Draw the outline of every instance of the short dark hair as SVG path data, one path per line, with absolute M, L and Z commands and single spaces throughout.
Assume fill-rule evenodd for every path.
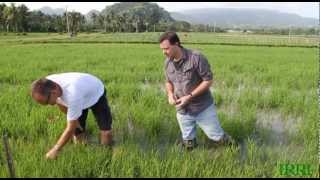
M 180 41 L 179 37 L 178 36 L 175 32 L 171 31 L 169 31 L 164 33 L 160 36 L 159 41 L 159 43 L 161 43 L 165 40 L 168 40 L 169 41 L 171 45 L 175 45 L 177 43 L 178 46 L 181 47 L 182 47 Z
M 54 82 L 50 80 L 45 78 L 40 78 L 42 79 L 39 79 L 33 82 L 31 86 L 31 94 L 33 95 L 34 93 L 38 93 L 43 96 L 49 96 L 50 92 L 55 88 L 55 84 Z

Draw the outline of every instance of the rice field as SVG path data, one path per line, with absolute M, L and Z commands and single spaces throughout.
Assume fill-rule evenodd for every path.
M 305 35 L 262 35 L 242 33 L 203 33 L 185 32 L 181 32 L 180 37 L 181 41 L 187 44 L 198 44 L 231 45 L 260 46 L 291 47 L 317 47 L 319 43 L 319 36 Z M 14 33 L 0 33 L 0 43 L 37 43 L 110 43 L 116 42 L 127 43 L 158 43 L 158 39 L 162 32 L 148 32 L 146 33 L 80 33 L 77 38 L 71 38 L 65 33 L 61 34 L 55 33 L 26 33 L 24 36 L 22 33 L 18 35 Z
M 216 44 L 210 34 L 191 34 L 193 38 L 181 36 L 181 42 L 188 42 L 185 47 L 200 50 L 209 60 L 214 76 L 214 82 L 211 89 L 215 102 L 222 127 L 239 142 L 239 146 L 232 147 L 208 148 L 206 135 L 198 128 L 199 147 L 191 152 L 183 151 L 174 144 L 180 133 L 174 108 L 168 104 L 164 86 L 164 58 L 157 42 L 156 34 L 152 33 L 146 38 L 134 33 L 126 34 L 81 34 L 72 44 L 69 39 L 60 35 L 30 34 L 25 37 L 9 35 L 0 37 L 0 134 L 7 131 L 15 170 L 16 177 L 293 177 L 281 173 L 281 164 L 305 164 L 311 166 L 311 173 L 300 177 L 318 177 L 319 165 L 318 145 L 319 141 L 318 90 L 319 48 L 293 47 L 242 46 Z M 89 113 L 87 127 L 92 143 L 88 145 L 77 145 L 70 143 L 65 146 L 56 161 L 45 161 L 45 154 L 56 141 L 66 124 L 65 116 L 55 107 L 41 106 L 32 101 L 29 92 L 31 82 L 38 78 L 50 74 L 72 71 L 91 73 L 103 80 L 107 90 L 107 94 L 113 117 L 113 131 L 116 144 L 112 150 L 97 145 L 98 132 L 93 115 Z M 5 153 L 1 142 L 0 149 L 0 177 L 9 177 Z M 118 43 L 127 37 L 128 43 Z M 203 41 L 213 42 L 212 44 L 198 43 Z M 242 41 L 233 36 L 235 43 Z M 149 41 L 148 37 L 154 43 L 137 43 Z M 115 43 L 94 43 L 98 41 Z

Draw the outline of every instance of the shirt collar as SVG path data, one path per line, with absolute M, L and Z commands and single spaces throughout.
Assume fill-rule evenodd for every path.
M 185 48 L 181 48 L 182 52 L 182 60 L 186 60 L 188 57 L 187 50 Z
M 181 59 L 178 61 L 179 63 L 187 59 L 188 55 L 187 54 L 187 50 L 186 49 L 182 47 L 181 49 L 182 55 Z M 175 62 L 177 61 L 173 61 L 175 60 L 173 59 L 172 58 L 173 62 Z

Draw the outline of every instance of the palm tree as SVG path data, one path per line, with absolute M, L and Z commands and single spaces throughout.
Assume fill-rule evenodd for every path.
M 92 21 L 93 25 L 93 27 L 96 27 L 98 23 L 97 24 L 98 20 L 99 17 L 97 13 L 93 12 L 94 13 L 90 14 L 90 17 Z
M 121 14 L 121 16 L 123 20 L 122 24 L 122 28 L 123 32 L 127 32 L 128 30 L 127 24 L 128 18 L 128 16 L 126 12 L 125 12 Z
M 85 17 L 80 13 L 79 12 L 80 17 L 79 18 L 79 29 L 78 27 L 79 31 L 80 33 L 83 29 L 83 28 L 86 23 Z
M 17 21 L 16 23 L 17 15 L 16 8 L 14 4 L 12 3 L 11 2 L 11 6 L 9 6 L 5 7 L 4 12 L 4 16 L 7 32 L 9 32 L 11 27 L 13 26 L 15 27 L 15 31 L 17 31 Z
M 18 25 L 17 29 L 19 30 L 21 29 L 24 33 L 27 28 L 27 18 L 29 14 L 28 9 L 25 5 L 21 4 L 23 5 L 18 6 L 17 9 L 17 27 Z
M 65 25 L 63 19 L 63 17 L 58 15 L 53 15 L 53 26 L 55 30 L 55 31 L 60 33 L 63 32 Z
M 98 16 L 97 20 L 98 22 L 99 27 L 102 27 L 100 28 L 104 27 L 105 32 L 107 32 L 107 27 L 106 26 L 107 24 L 105 18 L 106 20 L 106 15 L 104 13 L 100 13 Z
M 119 14 L 115 16 L 115 21 L 116 19 L 115 23 L 116 21 L 116 26 L 118 30 L 118 32 L 122 32 L 125 22 L 125 19 L 123 15 L 121 14 Z
M 0 3 L 0 31 L 4 30 L 5 28 L 5 21 L 4 10 L 6 6 L 3 2 L 1 5 Z
M 70 36 L 72 37 L 77 35 L 77 33 L 80 29 L 80 27 L 82 23 L 84 18 L 82 17 L 81 13 L 77 12 L 76 12 L 72 11 L 74 12 L 68 13 L 68 15 L 70 18 L 70 28 L 71 32 Z
M 109 11 L 111 12 L 107 14 L 107 19 L 111 21 L 108 22 L 110 22 L 112 29 L 112 31 L 114 34 L 117 22 L 115 14 L 113 11 Z
M 108 31 L 110 28 L 111 21 L 111 17 L 106 11 L 102 11 L 98 16 L 98 23 L 100 27 L 104 29 L 104 32 L 108 32 Z
M 18 15 L 17 8 L 14 3 L 11 3 L 11 16 L 12 24 L 14 27 L 14 32 L 18 32 Z

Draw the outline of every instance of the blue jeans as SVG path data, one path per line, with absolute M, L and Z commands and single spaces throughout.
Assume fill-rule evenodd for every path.
M 200 125 L 199 126 L 204 132 L 208 137 L 210 139 L 216 141 L 220 140 L 224 134 L 224 130 L 221 127 L 216 113 L 216 109 L 214 103 L 207 108 L 203 111 L 197 115 L 193 116 L 195 115 L 183 114 L 177 113 L 177 118 L 182 134 L 183 141 L 184 140 L 191 140 L 195 138 L 196 138 L 196 124 Z

